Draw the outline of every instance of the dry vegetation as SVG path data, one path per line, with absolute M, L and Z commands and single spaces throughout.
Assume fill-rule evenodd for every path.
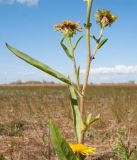
M 74 142 L 74 140 L 70 110 L 67 88 L 63 86 L 50 86 L 39 85 L 35 86 L 1 86 L 0 89 L 0 160 L 44 160 L 49 159 L 54 160 L 54 153 L 50 144 L 48 125 L 48 120 L 50 117 L 54 118 L 57 122 L 60 128 L 69 142 Z M 88 112 L 92 112 L 94 116 L 95 115 L 100 114 L 101 118 L 96 125 L 95 124 L 88 134 L 86 143 L 95 147 L 97 147 L 97 154 L 102 154 L 107 152 L 111 152 L 110 142 L 116 135 L 117 130 L 123 128 L 128 129 L 128 137 L 127 137 L 130 142 L 131 147 L 137 143 L 137 135 L 136 137 L 137 129 L 137 86 L 135 85 L 131 86 L 127 85 L 123 86 L 96 86 L 88 87 L 86 99 L 86 105 L 88 109 Z M 107 160 L 107 158 L 101 158 L 101 160 L 105 159 Z

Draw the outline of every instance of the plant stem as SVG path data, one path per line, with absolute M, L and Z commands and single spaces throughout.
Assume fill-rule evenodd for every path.
M 74 51 L 74 47 L 71 42 L 71 38 L 67 38 L 69 37 L 66 38 L 70 49 L 70 51 L 73 57 L 73 64 L 74 72 L 76 81 L 76 85 L 79 92 L 80 90 L 80 83 L 77 75 L 78 73 L 78 71 L 75 58 Z
M 92 55 L 91 56 L 91 60 L 93 60 L 95 56 L 98 49 L 99 48 L 97 48 L 100 41 L 103 35 L 104 28 L 101 28 L 99 36 L 96 43 L 97 43 L 97 44 L 94 50 Z
M 104 27 L 101 27 L 99 36 L 98 40 L 100 41 L 103 35 L 104 29 Z
M 82 118 L 84 115 L 84 102 L 85 94 L 88 82 L 89 75 L 91 63 L 91 55 L 90 40 L 90 27 L 91 29 L 90 17 L 91 11 L 93 0 L 88 0 L 87 3 L 87 9 L 86 24 L 85 23 L 86 31 L 86 38 L 87 50 L 88 54 L 87 59 L 87 64 L 85 76 L 83 85 L 82 90 L 82 95 L 84 96 L 80 97 L 80 111 Z M 82 133 L 81 138 L 81 143 L 84 143 L 84 133 L 82 130 L 81 133 L 82 131 L 81 135 Z

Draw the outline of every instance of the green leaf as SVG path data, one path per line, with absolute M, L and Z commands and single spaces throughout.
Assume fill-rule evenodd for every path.
M 77 76 L 76 74 L 77 78 L 78 83 L 79 81 L 80 77 L 79 79 L 80 75 L 80 65 L 77 70 Z
M 103 40 L 98 44 L 97 49 L 99 49 L 106 43 L 108 39 L 107 38 Z
M 97 43 L 97 38 L 93 35 L 91 33 L 90 37 L 93 38 Z
M 87 118 L 86 119 L 84 131 L 86 132 L 94 123 L 100 119 L 100 115 L 98 115 L 94 118 L 92 118 L 92 114 L 88 114 Z
M 73 57 L 66 46 L 65 46 L 63 42 L 64 40 L 64 38 L 63 38 L 60 43 L 66 54 L 73 62 Z
M 86 121 L 86 125 L 88 125 L 90 122 L 92 118 L 92 114 L 91 113 L 87 115 Z
M 73 116 L 74 128 L 77 140 L 77 143 L 80 143 L 81 139 L 81 131 L 84 127 L 84 126 L 81 115 L 79 110 L 77 98 L 75 90 L 72 86 L 69 85 L 68 87 L 70 96 L 72 110 Z
M 80 36 L 76 43 L 74 47 L 74 51 L 75 50 L 80 41 L 84 36 L 82 36 L 84 35 Z
M 34 59 L 26 54 L 14 48 L 8 44 L 6 43 L 7 48 L 12 52 L 18 57 L 30 64 L 35 67 L 43 71 L 56 78 L 70 85 L 71 85 L 71 81 L 66 77 L 62 74 L 56 71 L 45 64 L 44 64 L 39 61 L 35 59 Z
M 53 120 L 51 120 L 50 123 L 50 130 L 52 143 L 54 148 L 59 160 L 76 160 L 76 157 L 73 152 L 69 145 L 64 138 L 60 132 L 57 126 Z

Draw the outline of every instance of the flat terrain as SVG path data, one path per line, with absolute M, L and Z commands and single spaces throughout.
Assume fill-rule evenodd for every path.
M 70 104 L 68 96 L 67 88 L 63 86 L 59 85 L 52 86 L 48 85 L 24 86 L 15 86 L 0 86 L 0 160 L 4 160 L 4 158 L 7 160 L 44 160 L 49 159 L 49 156 L 53 160 L 54 153 L 49 141 L 48 119 L 52 117 L 55 120 L 67 139 L 71 143 L 75 143 L 75 138 L 73 132 Z M 87 92 L 85 105 L 88 113 L 92 112 L 93 116 L 100 114 L 101 118 L 89 131 L 86 139 L 86 143 L 97 148 L 97 153 L 103 153 L 111 150 L 110 142 L 116 135 L 118 129 L 122 129 L 124 128 L 128 130 L 128 139 L 132 143 L 137 143 L 137 85 L 107 85 L 102 86 L 89 86 Z

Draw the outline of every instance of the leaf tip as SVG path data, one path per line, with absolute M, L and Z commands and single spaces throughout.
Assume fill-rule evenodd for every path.
M 8 47 L 9 46 L 7 42 L 5 42 L 6 47 Z

